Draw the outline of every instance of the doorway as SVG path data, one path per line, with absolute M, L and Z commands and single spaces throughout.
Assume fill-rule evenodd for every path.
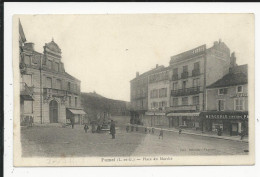
M 49 105 L 49 111 L 50 123 L 58 123 L 58 105 L 57 101 L 53 100 L 52 100 Z

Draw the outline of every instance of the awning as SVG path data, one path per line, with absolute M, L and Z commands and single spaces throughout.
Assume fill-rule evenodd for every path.
M 76 114 L 78 114 L 82 115 L 87 114 L 81 109 L 68 109 L 71 113 Z
M 193 113 L 169 113 L 166 115 L 170 117 L 171 116 L 189 116 L 198 117 L 200 114 L 200 112 L 197 112 Z
M 145 112 L 145 115 L 152 116 L 162 116 L 167 115 L 163 112 Z

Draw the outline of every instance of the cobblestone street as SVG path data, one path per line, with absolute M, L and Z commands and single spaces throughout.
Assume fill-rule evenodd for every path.
M 111 139 L 111 135 L 107 133 L 93 134 L 91 132 L 85 133 L 82 126 L 77 125 L 74 129 L 57 127 L 35 127 L 22 129 L 21 132 L 22 147 L 23 156 L 27 157 L 30 156 L 54 156 L 58 157 L 79 156 L 141 156 L 168 155 L 242 155 L 248 153 L 243 151 L 248 149 L 248 143 L 244 142 L 233 141 L 199 136 L 180 134 L 173 132 L 164 132 L 164 140 L 158 138 L 158 131 L 153 134 L 145 134 L 143 130 L 142 130 L 126 133 L 124 128 L 117 130 L 117 131 L 115 140 Z

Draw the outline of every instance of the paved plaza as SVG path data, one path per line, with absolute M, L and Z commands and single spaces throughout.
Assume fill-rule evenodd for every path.
M 22 156 L 27 157 L 39 156 L 48 157 L 82 157 L 87 156 L 91 157 L 96 156 L 144 156 L 167 155 L 244 155 L 249 154 L 244 150 L 248 150 L 248 143 L 236 141 L 220 139 L 215 138 L 184 134 L 179 135 L 177 132 L 164 132 L 163 140 L 158 138 L 159 132 L 157 129 L 154 134 L 145 133 L 142 129 L 136 130 L 127 133 L 123 126 L 117 129 L 116 139 L 111 139 L 111 135 L 108 133 L 91 133 L 91 131 L 85 133 L 82 125 L 78 125 L 73 129 L 67 126 L 66 128 L 49 126 L 37 127 L 30 127 L 21 129 Z

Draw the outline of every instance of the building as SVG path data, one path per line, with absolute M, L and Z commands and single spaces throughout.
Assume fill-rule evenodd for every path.
M 155 71 L 148 76 L 148 110 L 145 114 L 145 118 L 143 121 L 144 125 L 149 126 L 161 126 L 168 125 L 168 119 L 166 115 L 166 109 L 170 104 L 170 90 L 171 92 L 170 85 L 170 76 L 172 75 L 170 67 L 166 67 Z
M 172 67 L 172 73 L 170 85 L 171 92 L 170 101 L 170 107 L 167 108 L 167 115 L 169 118 L 169 127 L 178 127 L 193 128 L 201 131 L 203 125 L 201 123 L 199 118 L 200 112 L 206 110 L 206 87 L 212 84 L 225 75 L 229 72 L 230 65 L 232 65 L 234 61 L 230 56 L 230 50 L 225 43 L 220 40 L 218 42 L 216 41 L 212 47 L 208 48 L 204 45 L 202 45 L 193 49 L 171 57 L 170 64 L 171 69 Z
M 54 40 L 44 45 L 42 54 L 34 50 L 34 44 L 30 42 L 26 42 L 26 40 L 21 23 L 19 21 L 19 32 L 20 36 L 19 40 L 20 52 L 20 56 L 19 60 L 20 64 L 20 76 L 21 82 L 20 92 L 21 104 L 20 108 L 21 116 L 21 123 L 25 122 L 28 116 L 32 116 L 34 120 L 34 123 L 64 123 L 69 122 L 71 118 L 75 118 L 75 123 L 79 123 L 82 117 L 85 113 L 82 109 L 81 105 L 80 88 L 80 81 L 66 72 L 62 60 L 61 50 Z
M 136 72 L 136 77 L 130 81 L 130 87 L 131 109 L 130 107 L 131 120 L 130 122 L 134 124 L 142 124 L 142 119 L 144 118 L 145 114 L 148 110 L 148 76 L 154 72 L 157 71 L 164 69 L 164 66 L 162 66 L 156 65 L 156 67 L 140 75 L 139 76 L 139 72 Z
M 207 97 L 206 104 L 206 112 L 201 113 L 204 123 L 204 131 L 216 131 L 217 128 L 222 128 L 223 132 L 229 135 L 237 135 L 243 131 L 247 134 L 248 128 L 248 72 L 247 65 L 241 65 L 239 66 L 235 66 L 231 68 L 229 73 L 214 83 L 207 87 L 206 93 Z

